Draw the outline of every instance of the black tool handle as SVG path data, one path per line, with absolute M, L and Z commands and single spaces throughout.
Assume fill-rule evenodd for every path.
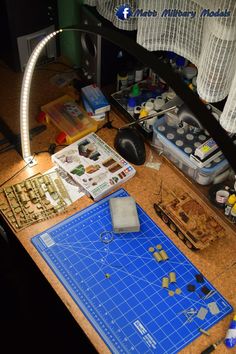
M 211 345 L 203 351 L 202 350 L 201 354 L 208 354 L 215 350 L 216 346 L 215 345 Z

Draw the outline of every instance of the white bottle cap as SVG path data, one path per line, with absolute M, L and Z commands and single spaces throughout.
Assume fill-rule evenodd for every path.
M 176 97 L 176 93 L 172 90 L 170 90 L 166 92 L 166 97 L 169 101 L 170 100 Z
M 184 77 L 190 80 L 194 78 L 197 74 L 197 68 L 195 67 L 190 66 L 186 66 L 185 68 L 184 66 L 183 73 Z
M 183 135 L 185 131 L 184 128 L 178 128 L 177 131 L 178 134 Z
M 197 87 L 197 76 L 194 76 L 192 79 L 192 85 L 195 87 Z
M 180 147 L 183 146 L 183 141 L 181 140 L 177 140 L 175 143 L 176 145 Z
M 157 96 L 154 102 L 154 106 L 155 110 L 160 110 L 163 105 L 165 104 L 165 100 L 158 96 L 158 98 Z
M 173 133 L 168 133 L 167 136 L 168 141 L 169 140 L 173 140 L 175 136 Z
M 194 138 L 195 137 L 191 134 L 187 134 L 186 137 L 187 140 L 193 140 Z
M 154 103 L 150 101 L 147 101 L 145 104 L 145 108 L 149 113 L 152 109 L 153 111 L 154 105 Z
M 198 139 L 202 141 L 206 140 L 206 136 L 202 134 L 201 133 L 198 137 Z
M 198 141 L 194 143 L 194 145 L 197 149 L 202 143 Z
M 185 153 L 190 154 L 192 153 L 192 148 L 191 147 L 187 147 L 184 149 Z
M 160 125 L 160 127 L 159 125 L 157 129 L 162 132 L 166 131 L 165 130 L 165 126 L 164 125 Z
M 148 119 L 145 121 L 146 125 L 146 126 L 148 129 L 152 129 L 153 126 L 157 118 L 155 115 L 153 118 Z M 156 111 L 152 110 L 149 112 L 149 115 L 154 115 L 152 114 L 158 113 Z

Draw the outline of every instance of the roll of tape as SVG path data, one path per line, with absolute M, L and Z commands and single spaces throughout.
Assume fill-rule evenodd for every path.
M 220 190 L 216 192 L 216 201 L 221 204 L 225 204 L 229 196 L 229 192 L 225 190 Z

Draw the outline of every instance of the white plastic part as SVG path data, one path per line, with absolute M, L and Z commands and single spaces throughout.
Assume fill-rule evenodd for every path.
M 113 228 L 113 232 L 118 233 L 136 232 L 140 231 L 140 224 L 135 201 L 132 197 L 122 197 L 120 198 L 111 198 L 109 202 Z

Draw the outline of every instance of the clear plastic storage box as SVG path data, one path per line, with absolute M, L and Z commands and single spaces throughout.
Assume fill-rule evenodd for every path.
M 160 154 L 162 153 L 181 170 L 186 174 L 192 178 L 198 183 L 202 185 L 207 185 L 211 183 L 220 183 L 229 176 L 230 168 L 228 161 L 222 155 L 214 160 L 208 165 L 200 169 L 195 163 L 190 160 L 190 156 L 200 144 L 205 143 L 203 142 L 210 138 L 204 130 L 197 134 L 194 134 L 186 128 L 181 128 L 174 124 L 168 115 L 161 118 L 157 119 L 153 127 L 153 144 Z

